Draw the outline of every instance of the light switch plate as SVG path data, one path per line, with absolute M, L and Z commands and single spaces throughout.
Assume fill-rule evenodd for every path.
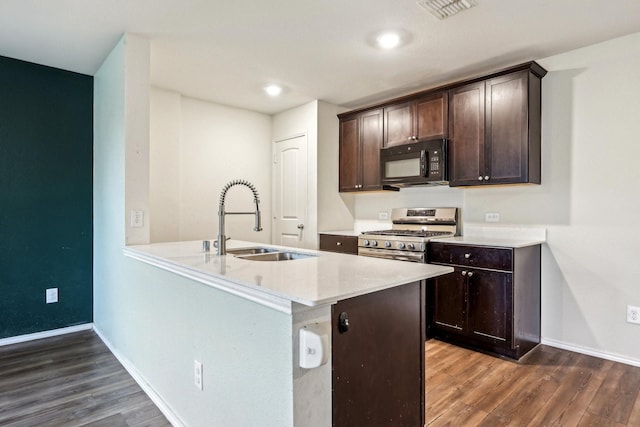
M 131 210 L 130 213 L 130 226 L 136 228 L 140 228 L 144 226 L 144 211 L 140 210 Z

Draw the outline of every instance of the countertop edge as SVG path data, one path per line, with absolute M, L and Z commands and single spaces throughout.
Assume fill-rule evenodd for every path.
M 195 269 L 188 268 L 172 262 L 166 258 L 158 257 L 143 253 L 131 248 L 125 247 L 123 250 L 123 254 L 128 257 L 154 266 L 209 286 L 216 288 L 275 310 L 287 314 L 292 314 L 292 301 L 272 295 L 263 291 L 253 289 L 244 285 L 227 280 L 223 278 L 217 277 L 210 273 L 201 272 Z
M 430 239 L 430 242 L 439 243 L 459 244 L 464 245 L 472 245 L 494 247 L 522 248 L 525 247 L 546 244 L 545 240 L 534 239 L 530 240 L 524 239 L 515 239 L 495 238 L 476 236 L 454 236 L 456 237 L 438 238 Z

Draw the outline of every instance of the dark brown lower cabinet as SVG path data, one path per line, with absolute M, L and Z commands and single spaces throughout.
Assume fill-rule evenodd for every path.
M 338 302 L 332 308 L 332 402 L 334 427 L 353 427 L 357 426 L 378 427 L 409 427 L 424 426 L 424 380 L 425 376 L 424 355 L 425 321 L 424 313 L 425 291 L 424 282 L 415 282 L 409 284 Z
M 343 235 L 327 234 L 319 233 L 319 249 L 323 251 L 327 251 L 358 255 L 358 236 L 353 236 Z
M 518 359 L 528 352 L 540 342 L 540 244 L 521 248 L 489 247 L 442 243 L 430 243 L 428 256 L 431 263 L 453 266 L 455 272 L 427 281 L 427 335 L 468 347 Z

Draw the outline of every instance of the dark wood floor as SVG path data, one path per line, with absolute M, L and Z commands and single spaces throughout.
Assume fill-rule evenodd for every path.
M 0 347 L 0 426 L 52 426 L 117 427 L 140 426 L 157 427 L 171 425 L 148 397 L 123 368 L 98 337 L 91 330 L 52 338 Z
M 640 368 L 617 363 L 546 346 L 539 346 L 519 362 L 505 360 L 453 346 L 436 340 L 426 342 L 426 418 L 428 427 L 445 426 L 537 426 L 583 426 L 605 427 L 640 426 Z
M 640 368 L 629 366 L 541 345 L 519 362 L 505 360 L 457 347 L 435 340 L 426 342 L 426 417 L 428 426 L 518 426 L 640 427 Z M 0 426 L 82 426 L 86 427 L 165 426 L 171 425 L 93 332 L 88 331 L 0 348 Z

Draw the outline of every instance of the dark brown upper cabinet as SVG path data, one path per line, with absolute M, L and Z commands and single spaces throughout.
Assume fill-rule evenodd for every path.
M 535 63 L 531 63 L 529 68 L 456 87 L 449 91 L 449 166 L 450 186 L 527 183 L 539 184 L 541 180 L 541 79 L 547 72 Z
M 448 118 L 448 99 L 447 92 L 442 92 L 429 94 L 415 99 L 384 107 L 384 137 L 383 146 L 387 147 L 416 142 L 419 140 L 446 137 L 448 130 L 447 124 Z
M 380 150 L 382 146 L 383 132 L 383 116 L 382 109 L 378 109 L 340 117 L 339 152 L 339 192 L 377 190 L 381 189 L 380 176 Z
M 450 186 L 465 186 L 494 184 L 541 183 L 541 80 L 547 72 L 535 62 L 529 62 L 490 74 L 430 89 L 338 115 L 340 122 L 340 192 L 382 189 L 380 181 L 380 148 L 408 144 L 426 139 L 447 138 L 449 142 L 448 162 Z

